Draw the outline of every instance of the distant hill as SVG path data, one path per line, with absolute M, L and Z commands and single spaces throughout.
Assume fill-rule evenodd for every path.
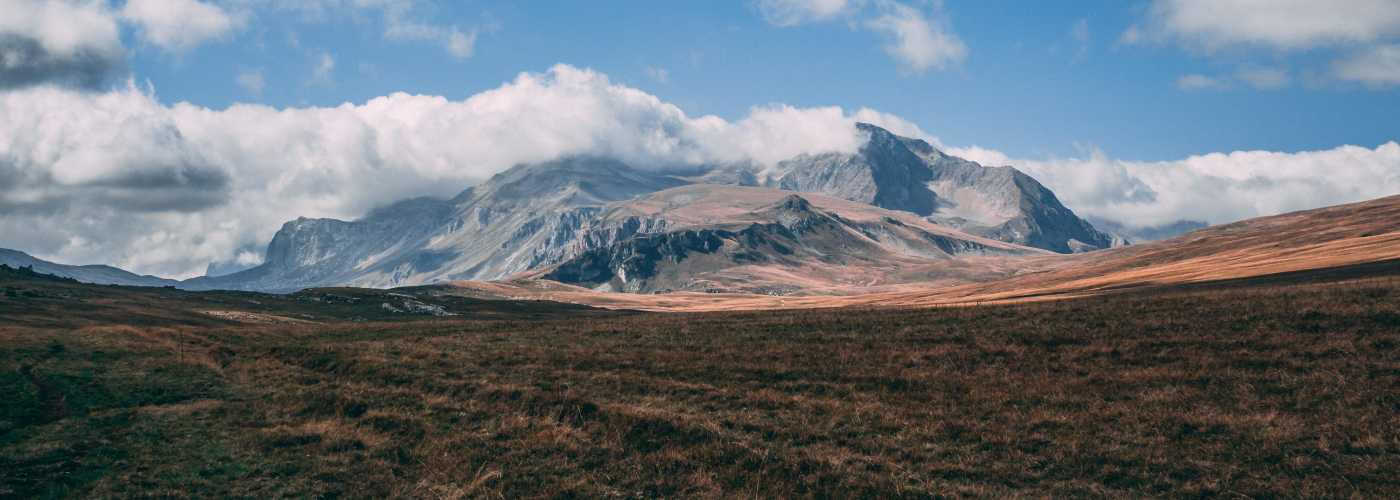
M 8 249 L 0 249 L 0 263 L 14 268 L 31 267 L 36 272 L 71 278 L 85 283 L 102 284 L 114 284 L 132 286 L 179 286 L 182 282 L 146 275 L 139 275 L 106 265 L 91 265 L 77 266 L 58 264 L 36 258 L 26 253 Z
M 75 283 L 80 283 L 78 280 L 71 278 L 44 273 L 35 272 L 32 266 L 28 266 L 15 268 L 5 264 L 0 264 L 0 273 L 8 275 L 34 279 L 60 282 Z

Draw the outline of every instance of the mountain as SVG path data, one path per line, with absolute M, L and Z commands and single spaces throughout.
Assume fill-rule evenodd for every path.
M 342 286 L 387 288 L 466 280 L 489 281 L 549 268 L 559 280 L 623 291 L 662 291 L 703 287 L 750 290 L 759 293 L 837 286 L 853 283 L 970 282 L 1005 275 L 1009 266 L 961 265 L 931 264 L 957 257 L 1030 255 L 1035 248 L 1065 254 L 1110 247 L 1114 241 L 1073 214 L 1037 181 L 1010 167 L 990 168 L 943 154 L 923 141 L 901 137 L 867 124 L 858 125 L 871 139 L 856 153 L 800 156 L 766 169 L 745 163 L 697 167 L 685 172 L 658 172 L 599 157 L 568 157 L 545 163 L 515 166 L 449 200 L 417 198 L 394 203 L 352 221 L 301 218 L 285 223 L 268 245 L 263 264 L 240 272 L 189 279 L 178 285 L 191 290 L 224 289 L 287 292 L 313 287 Z M 648 211 L 655 195 L 710 200 L 681 210 Z M 696 212 L 702 204 L 714 213 Z
M 1007 260 L 1014 272 L 955 286 L 934 282 L 921 282 L 870 290 L 866 287 L 827 288 L 817 293 L 772 297 L 759 294 L 714 294 L 678 293 L 657 297 L 628 294 L 609 294 L 537 280 L 510 280 L 493 283 L 456 282 L 443 293 L 485 298 L 540 299 L 611 308 L 659 311 L 697 311 L 849 307 L 923 307 L 1017 301 L 1054 300 L 1128 292 L 1174 293 L 1183 291 L 1348 282 L 1362 290 L 1400 278 L 1400 195 L 1367 201 L 1251 219 L 1192 231 L 1173 238 L 1082 254 L 1020 257 Z M 991 259 L 953 259 L 939 262 L 966 265 Z M 1298 302 L 1294 307 L 1306 310 L 1310 305 Z
M 637 199 L 605 205 L 597 220 L 596 227 L 623 227 L 640 224 L 659 229 L 582 251 L 578 256 L 533 274 L 552 281 L 607 291 L 658 293 L 681 291 L 735 292 L 782 295 L 819 287 L 866 287 L 914 281 L 946 280 L 950 285 L 1005 277 L 998 267 L 969 265 L 967 270 L 932 277 L 926 271 L 940 261 L 989 257 L 1019 257 L 1049 254 L 1043 251 L 966 235 L 928 222 L 906 212 L 895 212 L 837 198 L 762 188 L 710 185 L 689 185 L 646 195 Z
M 693 184 L 698 175 L 682 177 L 640 172 L 613 160 L 576 158 L 514 168 L 450 200 L 412 199 L 380 209 L 357 221 L 299 219 L 286 224 L 268 247 L 268 263 L 230 276 L 176 282 L 102 266 L 67 266 L 46 262 L 14 250 L 0 250 L 0 263 L 97 283 L 284 291 L 306 288 L 308 283 L 397 281 L 410 284 L 453 282 L 440 290 L 520 298 L 534 297 L 629 308 L 823 307 L 849 305 L 920 305 L 1073 296 L 1120 290 L 1290 278 L 1364 279 L 1376 276 L 1378 266 L 1400 266 L 1400 196 L 1218 225 L 1158 241 L 1070 255 L 970 235 L 930 221 L 930 217 L 822 195 L 736 185 Z M 598 290 L 640 292 L 740 292 L 747 296 L 679 293 L 645 302 L 634 294 L 598 294 Z M 502 280 L 496 283 L 467 283 L 468 279 Z M 751 171 L 739 165 L 725 175 Z
M 112 284 L 132 286 L 179 286 L 180 282 L 147 275 L 139 275 L 106 265 L 95 265 L 73 266 L 54 263 L 35 258 L 23 252 L 7 249 L 0 249 L 0 263 L 16 268 L 32 266 L 35 272 L 76 279 L 81 282 L 97 284 Z
M 574 157 L 541 164 L 516 166 L 446 201 L 423 198 L 408 200 L 380 209 L 356 221 L 302 218 L 285 224 L 269 245 L 264 265 L 222 277 L 188 279 L 186 286 L 196 290 L 216 288 L 273 291 L 289 291 L 316 286 L 340 285 L 384 288 L 464 279 L 493 280 L 554 263 L 572 255 L 581 234 L 606 202 L 628 199 L 687 183 L 677 178 L 643 172 L 611 159 Z M 616 233 L 612 237 L 625 238 L 631 233 Z
M 823 194 L 894 210 L 913 212 L 933 222 L 976 236 L 1062 253 L 1074 253 L 1106 248 L 1125 243 L 1101 232 L 1066 208 L 1051 191 L 1029 176 L 1009 166 L 991 168 L 945 154 L 921 140 L 897 136 L 879 127 L 862 123 L 856 126 L 871 137 L 856 154 L 830 153 L 802 156 L 778 163 L 763 182 L 763 186 L 799 192 Z
M 937 259 L 974 256 L 1014 256 L 1036 254 L 1037 250 L 971 236 L 921 220 L 915 215 L 818 195 L 825 212 L 798 195 L 776 209 L 793 192 L 742 186 L 690 184 L 694 179 L 644 172 L 615 161 L 596 158 L 569 158 L 553 162 L 514 167 L 448 201 L 415 198 L 375 211 L 360 220 L 300 219 L 285 224 L 268 247 L 266 264 L 222 277 L 188 279 L 184 287 L 284 291 L 320 286 L 394 287 L 464 280 L 496 280 L 533 270 L 552 269 L 556 280 L 604 290 L 650 292 L 690 289 L 741 289 L 756 293 L 787 293 L 811 287 L 899 282 L 915 279 L 954 279 L 956 284 L 987 279 L 979 270 L 938 276 L 905 276 Z
M 1172 238 L 1197 229 L 1208 227 L 1208 223 L 1200 221 L 1180 220 L 1172 223 L 1155 226 L 1141 227 L 1129 227 L 1117 221 L 1102 218 L 1090 217 L 1086 219 L 1096 228 L 1111 236 L 1136 243 L 1140 243 Z

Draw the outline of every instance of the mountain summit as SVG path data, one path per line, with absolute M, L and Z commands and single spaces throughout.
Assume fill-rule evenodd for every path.
M 922 140 L 902 137 L 870 124 L 861 123 L 856 126 L 871 139 L 855 154 L 832 153 L 804 155 L 779 163 L 771 172 L 763 186 L 792 191 L 822 194 L 894 210 L 913 212 L 933 222 L 976 236 L 1063 253 L 1074 253 L 1112 247 L 1114 238 L 1099 231 L 1064 206 L 1051 191 L 1029 176 L 1012 167 L 984 167 L 976 163 L 947 155 Z

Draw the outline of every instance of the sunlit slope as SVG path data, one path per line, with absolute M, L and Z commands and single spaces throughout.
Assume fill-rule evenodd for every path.
M 862 287 L 828 288 L 829 296 L 774 297 L 733 294 L 680 293 L 644 296 L 631 294 L 602 294 L 546 281 L 516 281 L 496 284 L 458 283 L 458 289 L 475 296 L 531 297 L 608 307 L 656 310 L 705 310 L 861 306 L 926 306 L 961 303 L 1051 298 L 1157 287 L 1168 287 L 1328 269 L 1353 269 L 1331 274 L 1329 279 L 1365 278 L 1370 269 L 1360 265 L 1400 259 L 1400 195 L 1370 201 L 1254 219 L 1200 229 L 1172 239 L 1069 256 L 1028 256 L 1018 263 L 1027 273 L 996 281 L 949 287 L 930 283 L 921 289 L 915 283 L 885 293 L 853 294 Z

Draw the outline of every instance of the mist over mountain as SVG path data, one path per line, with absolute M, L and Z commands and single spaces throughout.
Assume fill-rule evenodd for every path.
M 1085 217 L 1095 227 L 1110 235 L 1134 243 L 1154 241 L 1176 237 L 1191 231 L 1209 226 L 1206 222 L 1201 221 L 1183 220 L 1168 224 L 1143 227 L 1134 227 L 1128 226 L 1118 221 L 1097 217 Z

